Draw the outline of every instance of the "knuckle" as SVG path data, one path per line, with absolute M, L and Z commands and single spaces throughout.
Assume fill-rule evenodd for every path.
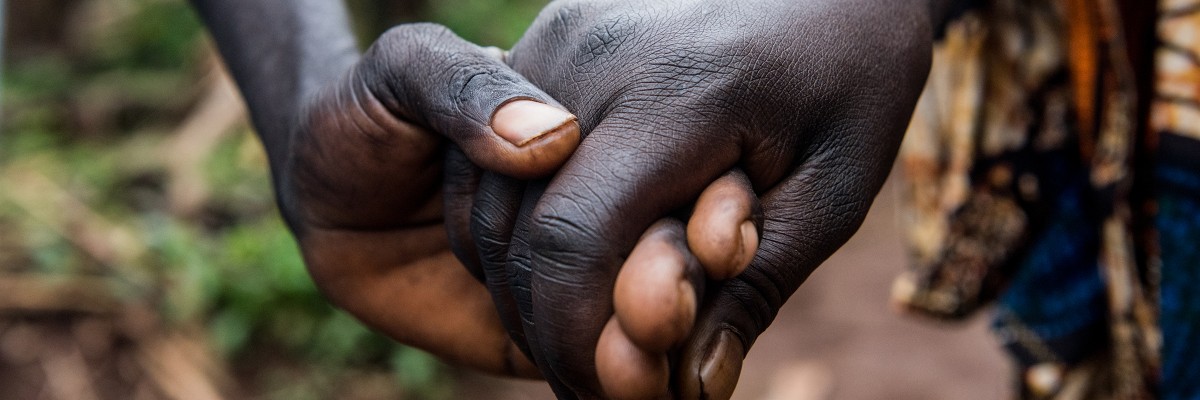
M 484 263 L 493 264 L 503 263 L 508 256 L 508 248 L 509 242 L 507 236 L 495 230 L 496 226 L 489 226 L 477 223 L 472 228 L 474 241 L 479 253 L 481 259 Z
M 608 5 L 612 3 L 611 0 L 556 0 L 549 3 L 543 10 L 539 19 L 545 22 L 546 27 L 557 29 L 570 29 L 585 25 L 596 15 Z
M 594 243 L 602 236 L 592 227 L 595 217 L 581 208 L 575 208 L 575 211 L 564 212 L 559 209 L 552 209 L 548 211 L 544 209 L 535 212 L 532 218 L 536 227 L 532 238 L 535 246 L 539 248 L 555 248 L 569 251 L 579 248 L 586 248 L 588 242 Z
M 437 41 L 454 35 L 449 29 L 441 25 L 433 23 L 410 23 L 395 26 L 389 29 L 382 34 L 377 41 L 376 44 L 381 46 L 406 48 L 411 47 L 428 46 Z
M 494 231 L 488 232 L 485 228 L 483 233 L 477 230 L 474 236 L 474 240 L 480 256 L 481 261 L 491 265 L 502 264 L 508 256 L 508 242 L 504 236 Z
M 471 211 L 471 222 L 470 229 L 481 257 L 486 262 L 503 263 L 507 256 L 509 244 L 512 239 L 512 215 L 507 215 L 507 210 L 494 204 L 503 199 L 486 199 L 482 198 Z M 480 192 L 479 196 L 489 196 L 489 194 Z
M 413 23 L 394 26 L 382 34 L 370 47 L 364 55 L 364 62 L 377 76 L 395 79 L 402 78 L 415 72 L 419 75 L 429 72 L 423 66 L 448 57 L 445 53 L 449 50 L 446 45 L 452 39 L 457 37 L 447 28 L 433 23 Z
M 639 36 L 639 24 L 632 15 L 626 14 L 598 17 L 586 31 L 576 39 L 574 64 L 576 67 L 595 66 L 599 65 L 619 54 L 631 41 Z
M 744 339 L 752 343 L 756 337 L 758 333 L 765 331 L 777 315 L 779 310 L 794 289 L 789 290 L 789 287 L 795 287 L 799 282 L 794 285 L 782 280 L 789 278 L 776 276 L 767 269 L 748 269 L 732 281 L 726 284 L 722 291 L 729 296 L 722 298 L 716 306 L 726 309 L 725 312 L 737 316 L 735 326 Z
M 491 194 L 481 192 L 477 194 L 482 197 L 472 209 L 471 215 L 472 225 L 471 229 L 475 235 L 482 237 L 492 237 L 500 235 L 503 231 L 502 225 L 506 225 L 502 221 L 502 216 L 498 215 L 500 212 L 499 207 L 494 207 L 490 204 L 495 200 L 490 200 Z
M 403 24 L 391 28 L 383 33 L 365 52 L 359 67 L 366 85 L 375 93 L 386 93 L 402 101 L 405 94 L 413 92 L 410 78 L 414 75 L 410 69 L 411 65 L 422 65 L 411 61 L 426 59 L 431 35 L 435 35 L 436 24 Z
M 582 269 L 597 265 L 601 258 L 598 243 L 605 243 L 602 232 L 598 228 L 599 219 L 596 214 L 568 199 L 563 199 L 548 205 L 544 203 L 535 210 L 531 217 L 533 225 L 530 235 L 529 245 L 535 256 L 557 267 L 571 269 L 578 268 Z
M 479 125 L 486 125 L 491 115 L 491 111 L 497 108 L 505 101 L 513 97 L 530 97 L 533 90 L 528 89 L 526 83 L 516 75 L 503 69 L 498 61 L 494 62 L 485 59 L 470 57 L 456 57 L 444 66 L 449 75 L 445 78 L 446 90 L 457 114 L 467 117 Z
M 403 94 L 411 105 L 422 110 L 414 117 L 432 124 L 435 129 L 447 132 L 458 132 L 487 124 L 493 110 L 508 99 L 516 97 L 538 97 L 538 91 L 498 60 L 488 56 L 476 46 L 463 40 L 444 26 L 430 23 L 397 25 L 384 33 L 367 54 L 376 75 L 386 77 L 395 92 Z

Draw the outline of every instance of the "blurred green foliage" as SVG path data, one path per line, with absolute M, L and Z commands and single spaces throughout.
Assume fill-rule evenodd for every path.
M 348 315 L 331 307 L 319 294 L 304 269 L 296 244 L 276 214 L 262 150 L 244 123 L 219 142 L 203 162 L 203 178 L 211 192 L 198 215 L 183 217 L 173 214 L 166 195 L 169 177 L 162 152 L 172 133 L 202 95 L 210 50 L 201 25 L 183 0 L 98 0 L 67 2 L 73 18 L 32 22 L 59 24 L 63 34 L 53 45 L 10 53 L 3 70 L 3 107 L 0 122 L 0 175 L 13 173 L 15 164 L 38 171 L 107 222 L 132 233 L 143 253 L 118 265 L 108 265 L 83 249 L 52 223 L 33 218 L 27 204 L 0 200 L 0 243 L 0 248 L 3 271 L 57 275 L 94 275 L 110 277 L 116 293 L 132 301 L 148 301 L 158 307 L 167 324 L 202 326 L 212 343 L 232 362 L 255 373 L 249 384 L 266 399 L 332 398 L 342 379 L 359 371 L 390 370 L 406 393 L 419 398 L 447 398 L 450 394 L 448 369 L 425 353 L 398 345 L 367 330 Z M 540 0 L 444 0 L 405 2 L 413 8 L 391 14 L 398 20 L 431 20 L 444 23 L 469 40 L 486 45 L 511 46 L 545 2 Z M 359 25 L 367 38 L 390 23 L 371 11 L 387 9 L 386 0 L 351 0 L 357 15 L 376 17 Z M 22 45 L 20 35 L 7 35 L 7 48 Z M 5 187 L 7 191 L 28 190 L 20 187 Z M 292 368 L 259 369 L 281 365 Z
M 407 22 L 430 21 L 441 23 L 468 40 L 484 46 L 511 47 L 521 36 L 537 14 L 549 0 L 359 0 L 347 0 L 356 23 L 356 31 L 363 46 L 369 45 L 375 37 L 391 26 Z
M 131 5 L 137 9 L 122 22 L 103 31 L 97 44 L 95 62 L 97 68 L 141 71 L 150 70 L 180 70 L 188 67 L 196 62 L 196 46 L 200 38 L 199 32 L 203 27 L 184 1 L 176 1 L 137 0 Z
M 438 0 L 427 3 L 428 15 L 431 19 L 443 24 L 461 36 L 480 45 L 510 48 L 521 36 L 537 14 L 545 5 L 547 1 L 537 0 L 508 0 L 504 1 L 488 0 Z

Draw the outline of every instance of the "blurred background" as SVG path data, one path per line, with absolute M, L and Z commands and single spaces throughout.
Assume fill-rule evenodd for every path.
M 11 0 L 3 14 L 3 94 L 0 100 L 0 399 L 552 399 L 544 383 L 506 380 L 461 371 L 372 333 L 322 300 L 305 272 L 296 247 L 274 208 L 263 154 L 246 121 L 241 103 L 195 15 L 184 0 Z M 897 315 L 886 307 L 890 279 L 903 268 L 904 255 L 896 235 L 889 184 L 859 234 L 805 284 L 750 353 L 736 397 L 747 399 L 979 399 L 1008 397 L 1008 367 L 980 319 L 950 328 Z M 545 3 L 539 0 L 349 0 L 362 44 L 393 23 L 436 20 L 478 44 L 509 47 Z

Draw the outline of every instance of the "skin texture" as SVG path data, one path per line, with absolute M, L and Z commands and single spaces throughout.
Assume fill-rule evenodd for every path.
M 626 336 L 616 319 L 610 319 L 601 336 L 596 356 L 598 373 L 605 378 L 602 382 L 605 396 L 614 399 L 635 399 L 664 398 L 668 397 L 669 373 L 670 373 L 668 360 L 666 354 L 650 352 L 636 345 Z
M 726 274 L 731 277 L 748 266 L 751 258 L 738 256 L 756 253 L 761 216 L 756 198 L 744 174 L 738 169 L 724 175 L 708 186 L 697 200 L 687 226 L 671 218 L 662 219 L 649 228 L 623 263 L 615 283 L 613 315 L 599 338 L 596 350 L 597 376 L 606 396 L 618 398 L 657 398 L 672 392 L 668 375 L 653 373 L 656 369 L 645 367 L 658 365 L 644 360 L 668 360 L 691 334 L 697 317 L 698 305 L 710 283 L 705 277 Z M 698 254 L 717 255 L 715 262 L 702 262 Z M 632 377 L 641 377 L 641 382 L 631 382 Z M 639 351 L 628 350 L 628 346 L 634 346 Z
M 585 137 L 574 155 L 552 179 L 526 182 L 483 175 L 471 222 L 471 237 L 479 245 L 485 278 L 507 328 L 562 398 L 599 398 L 607 387 L 598 375 L 605 343 L 636 343 L 635 329 L 623 333 L 626 340 L 601 340 L 601 333 L 612 320 L 616 277 L 643 233 L 661 217 L 687 211 L 710 183 L 732 168 L 740 168 L 761 202 L 763 224 L 757 252 L 742 273 L 704 290 L 691 336 L 675 350 L 672 392 L 687 398 L 728 396 L 736 383 L 742 358 L 782 305 L 812 271 L 856 231 L 888 171 L 929 67 L 936 4 L 925 7 L 885 0 L 737 1 L 579 1 L 558 1 L 546 8 L 506 59 L 513 68 L 576 114 Z M 724 256 L 707 254 L 710 264 L 739 265 L 746 252 L 734 248 Z M 713 268 L 721 278 L 741 268 Z M 748 245 L 729 236 L 716 242 Z M 660 290 L 679 292 L 678 285 L 663 285 Z M 642 342 L 645 348 L 662 348 L 661 343 Z
M 316 286 L 333 302 L 368 325 L 404 343 L 424 349 L 451 362 L 498 374 L 534 377 L 539 373 L 508 337 L 485 289 L 452 253 L 446 225 L 466 220 L 448 217 L 442 200 L 475 191 L 475 181 L 461 170 L 468 154 L 474 163 L 526 179 L 551 173 L 567 158 L 579 141 L 578 124 L 554 100 L 512 71 L 490 52 L 468 43 L 435 24 L 406 25 L 387 32 L 360 57 L 347 26 L 342 3 L 330 0 L 195 0 L 194 4 L 208 25 L 229 68 L 242 91 L 269 158 L 281 212 L 297 239 Z
M 536 378 L 538 372 L 507 336 L 482 280 L 478 251 L 469 232 L 474 198 L 490 196 L 496 187 L 480 186 L 484 182 L 541 176 L 555 171 L 579 142 L 579 128 L 572 114 L 543 104 L 557 104 L 501 63 L 496 53 L 468 44 L 440 27 L 428 24 L 408 25 L 387 32 L 361 57 L 349 36 L 340 2 L 319 0 L 270 0 L 248 1 L 199 0 L 194 3 L 209 26 L 251 110 L 257 132 L 268 152 L 281 212 L 297 238 L 311 274 L 323 293 L 333 302 L 377 330 L 401 342 L 430 351 L 450 362 L 498 374 Z M 675 318 L 694 318 L 695 307 Z M 479 164 L 501 172 L 486 171 Z M 624 362 L 610 364 L 623 369 Z
M 664 353 L 688 336 L 693 326 L 699 300 L 703 294 L 703 272 L 696 258 L 689 252 L 682 223 L 667 218 L 650 227 L 625 261 L 616 281 L 614 297 L 614 318 L 618 321 L 623 335 L 643 350 Z
M 716 279 L 739 273 L 731 281 L 697 283 L 694 272 L 685 272 L 662 287 L 683 305 L 688 281 L 698 301 L 691 336 L 669 345 L 674 379 L 667 390 L 684 397 L 727 397 L 736 382 L 742 356 L 805 276 L 855 230 L 879 188 L 928 65 L 930 30 L 948 0 L 931 1 L 929 8 L 884 0 L 753 1 L 559 1 L 547 8 L 508 60 L 511 70 L 494 53 L 471 45 L 434 25 L 409 25 L 389 31 L 360 58 L 338 0 L 194 0 L 248 103 L 254 123 L 269 156 L 280 209 L 296 235 L 316 283 L 333 302 L 389 336 L 481 370 L 528 376 L 536 373 L 520 353 L 530 355 L 561 397 L 593 397 L 603 393 L 594 362 L 616 368 L 638 354 L 661 361 L 661 343 L 614 328 L 612 345 L 596 347 L 605 326 L 618 319 L 613 317 L 614 286 L 622 262 L 641 236 L 660 217 L 680 214 L 724 173 L 736 167 L 762 202 L 762 234 L 750 241 L 750 229 L 737 217 L 756 214 L 753 207 L 697 212 L 688 223 L 717 223 L 688 239 L 689 250 L 671 241 L 683 271 L 695 271 L 689 259 L 704 259 L 706 273 Z M 528 99 L 579 115 L 578 123 L 536 111 L 507 121 L 501 106 Z M 662 373 L 646 374 L 655 377 L 622 397 L 660 395 Z M 692 307 L 666 308 L 687 319 Z M 661 330 L 679 327 L 668 314 Z M 658 361 L 641 365 L 660 372 Z M 620 355 L 602 363 L 598 354 Z M 562 168 L 552 179 L 535 179 Z M 711 248 L 737 245 L 724 253 Z
M 698 199 L 687 227 L 689 249 L 705 268 L 708 278 L 718 281 L 729 279 L 741 273 L 749 264 L 758 248 L 762 216 L 761 207 L 746 176 L 739 169 L 724 175 L 704 190 Z

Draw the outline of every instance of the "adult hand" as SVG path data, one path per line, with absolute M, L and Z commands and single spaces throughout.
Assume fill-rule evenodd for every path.
M 493 174 L 483 175 L 472 228 L 482 251 L 485 275 L 510 332 L 532 357 L 560 397 L 597 397 L 607 389 L 610 396 L 651 397 L 670 393 L 687 398 L 730 396 L 746 352 L 809 273 L 856 231 L 887 173 L 929 67 L 933 27 L 944 5 L 884 0 L 597 1 L 567 0 L 551 3 L 507 58 L 513 68 L 575 113 L 586 136 L 575 154 L 552 180 L 527 185 Z M 759 194 L 764 220 L 760 246 L 745 272 L 706 290 L 688 341 L 662 344 L 633 340 L 643 355 L 674 350 L 672 385 L 665 374 L 647 374 L 645 384 L 620 394 L 596 372 L 619 370 L 623 351 L 595 347 L 613 314 L 614 281 L 631 248 L 652 223 L 693 203 L 705 187 L 734 167 L 744 171 L 749 187 Z M 679 225 L 656 225 L 647 236 L 678 244 Z M 639 335 L 619 323 L 626 336 L 631 339 Z M 690 252 L 698 252 L 689 236 Z
M 497 373 L 536 376 L 536 371 L 509 341 L 486 291 L 451 253 L 444 224 L 443 198 L 474 192 L 469 159 L 489 168 L 519 177 L 533 177 L 556 170 L 579 141 L 579 131 L 572 115 L 556 107 L 549 96 L 533 87 L 486 50 L 466 42 L 437 25 L 402 25 L 384 34 L 347 73 L 318 91 L 302 110 L 292 137 L 290 157 L 281 170 L 280 198 L 314 280 L 329 299 L 369 325 L 406 344 L 419 347 L 453 362 Z M 443 195 L 442 182 L 446 138 L 455 144 L 446 170 L 448 194 Z M 465 213 L 458 223 L 467 224 Z
M 464 160 L 468 157 L 479 165 L 517 177 L 531 178 L 555 171 L 580 141 L 574 117 L 504 64 L 496 52 L 469 44 L 441 27 L 429 24 L 405 25 L 387 32 L 360 58 L 340 0 L 192 0 L 215 39 L 246 100 L 258 134 L 267 150 L 282 214 L 296 236 L 313 279 L 331 301 L 387 335 L 456 363 L 496 373 L 535 377 L 538 373 L 507 337 L 486 291 L 451 254 L 445 224 L 467 224 L 469 214 L 449 218 L 441 200 L 473 194 L 478 170 Z

